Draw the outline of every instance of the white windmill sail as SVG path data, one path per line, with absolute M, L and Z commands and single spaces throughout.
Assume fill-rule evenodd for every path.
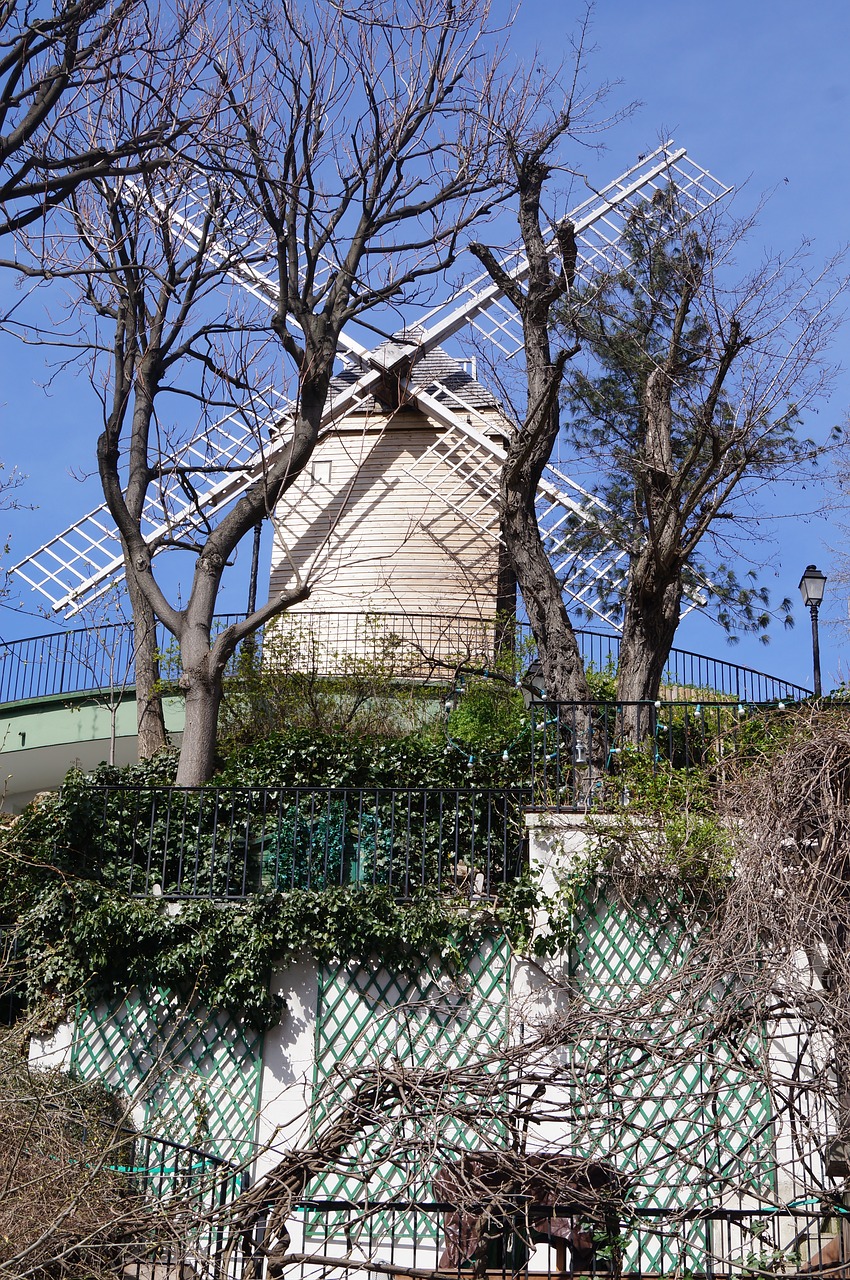
M 151 493 L 144 510 L 143 534 L 154 552 L 169 543 L 190 541 L 192 534 L 205 528 L 210 517 L 244 493 L 285 443 L 286 402 L 269 387 L 254 403 L 230 414 L 186 444 L 176 462 L 182 468 Z M 522 349 L 521 325 L 515 311 L 486 273 L 478 276 L 417 321 L 415 338 L 384 342 L 370 351 L 348 334 L 341 335 L 338 354 L 343 366 L 358 376 L 329 401 L 321 429 L 327 432 L 371 392 L 388 371 L 414 363 L 470 324 L 510 358 Z M 587 279 L 603 264 L 609 270 L 623 263 L 622 232 L 631 213 L 654 192 L 674 184 L 682 208 L 695 216 L 730 191 L 678 149 L 667 142 L 567 215 L 574 225 L 578 252 L 577 273 Z M 105 507 L 101 505 L 11 570 L 48 600 L 54 609 L 72 615 L 124 575 L 120 541 Z M 550 466 L 538 494 L 538 518 L 564 585 L 589 611 L 609 622 L 615 620 L 604 605 L 605 591 L 595 591 L 614 571 L 625 553 L 610 544 L 591 557 L 577 556 L 570 548 L 567 527 L 574 519 L 604 524 L 604 506 L 579 486 Z M 448 392 L 428 397 L 428 412 L 438 403 L 446 432 L 434 449 L 449 450 L 458 479 L 472 477 L 453 493 L 442 486 L 433 490 L 441 500 L 456 506 L 466 518 L 486 520 L 488 529 L 495 528 L 498 446 L 476 427 L 472 408 Z M 233 263 L 227 270 L 234 279 L 271 306 L 277 302 L 276 286 L 246 228 L 228 228 L 228 247 L 212 245 L 209 252 Z M 200 212 L 190 195 L 177 220 L 183 235 L 198 240 Z M 515 251 L 502 264 L 512 277 L 521 281 L 529 269 L 523 251 Z M 428 457 L 414 477 L 428 488 Z M 233 259 L 233 238 L 246 249 L 242 260 Z M 415 395 L 425 409 L 426 391 Z

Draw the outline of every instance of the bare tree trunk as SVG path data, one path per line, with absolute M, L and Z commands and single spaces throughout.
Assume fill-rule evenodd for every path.
M 185 689 L 185 715 L 183 737 L 175 785 L 186 787 L 203 785 L 211 776 L 214 769 L 217 723 L 222 694 L 221 681 L 211 679 L 197 669 L 192 672 Z
M 630 566 L 620 649 L 617 688 L 618 701 L 624 704 L 654 703 L 658 698 L 665 669 L 678 625 L 682 595 L 681 572 L 676 572 L 660 583 L 650 552 L 644 551 Z M 626 736 L 636 738 L 639 732 L 648 733 L 652 719 L 638 707 L 625 705 L 621 714 L 622 729 Z
M 187 618 L 180 639 L 182 666 L 180 685 L 184 693 L 185 713 L 183 736 L 176 779 L 177 786 L 198 786 L 206 782 L 212 775 L 215 757 L 218 715 L 223 692 L 222 681 L 224 662 L 219 661 L 213 653 L 210 639 L 210 625 L 206 619 L 193 625 Z
M 560 585 L 539 534 L 533 502 L 534 490 L 507 485 L 502 481 L 502 533 L 519 582 L 543 671 L 548 698 L 561 701 L 584 701 L 588 695 L 585 674 L 575 635 L 567 614 Z
M 655 368 L 645 382 L 640 409 L 643 424 L 641 496 L 647 516 L 648 537 L 637 549 L 631 549 L 618 674 L 618 700 L 627 703 L 656 700 L 678 624 L 683 590 L 680 550 L 681 532 L 678 509 L 672 478 L 674 473 L 672 397 L 682 335 L 692 295 L 686 287 L 680 302 L 667 359 Z M 635 729 L 641 717 L 632 715 Z
M 527 386 L 526 419 L 510 439 L 500 480 L 501 528 L 536 640 L 549 698 L 559 701 L 587 701 L 588 689 L 578 643 L 564 604 L 562 592 L 541 537 L 535 511 L 536 490 L 557 438 L 560 422 L 558 398 L 567 362 L 579 349 L 562 349 L 553 357 L 549 330 L 555 304 L 570 297 L 576 250 L 573 224 L 563 223 L 555 230 L 561 259 L 560 270 L 552 269 L 553 246 L 546 243 L 541 226 L 541 200 L 543 185 L 550 172 L 544 155 L 570 124 L 563 116 L 532 151 L 512 154 L 519 198 L 518 220 L 528 261 L 527 289 L 509 276 L 489 249 L 477 243 L 469 247 L 517 310 L 523 325 Z
M 168 745 L 160 685 L 160 670 L 157 650 L 156 619 L 151 605 L 139 589 L 133 574 L 128 571 L 126 579 L 134 623 L 134 655 L 136 695 L 138 748 L 138 760 L 149 759 Z

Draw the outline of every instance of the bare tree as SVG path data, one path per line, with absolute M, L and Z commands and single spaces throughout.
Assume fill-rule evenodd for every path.
M 501 532 L 524 601 L 542 665 L 548 696 L 559 701 L 586 701 L 588 694 L 582 659 L 558 581 L 538 527 L 535 507 L 537 488 L 560 430 L 560 393 L 567 363 L 580 349 L 575 342 L 552 349 L 553 319 L 557 307 L 570 308 L 577 252 L 573 226 L 567 221 L 558 222 L 554 229 L 559 261 L 553 262 L 553 247 L 543 223 L 542 202 L 544 184 L 553 172 L 552 149 L 569 134 L 574 123 L 569 108 L 533 137 L 523 141 L 508 135 L 505 144 L 517 187 L 519 228 L 528 263 L 528 278 L 524 286 L 509 276 L 491 250 L 478 242 L 469 247 L 517 311 L 522 321 L 527 392 L 525 418 L 510 435 L 500 479 Z
M 167 24 L 152 19 L 143 0 L 63 0 L 59 4 L 7 2 L 0 12 L 0 235 L 35 226 L 85 182 L 113 173 L 138 171 L 148 150 L 181 132 L 177 119 L 159 114 L 144 78 L 151 53 L 166 50 L 180 35 L 183 17 L 176 8 Z M 140 108 L 124 111 L 124 128 L 116 136 L 110 100 L 116 91 Z M 96 139 L 89 133 L 92 116 L 99 122 Z
M 740 579 L 726 562 L 736 531 L 755 532 L 760 492 L 768 485 L 800 475 L 816 461 L 824 448 L 797 434 L 803 413 L 829 390 L 831 374 L 827 353 L 840 319 L 835 301 L 843 285 L 834 262 L 810 272 L 805 248 L 787 258 L 767 256 L 749 276 L 736 274 L 734 260 L 753 222 L 734 222 L 722 207 L 693 220 L 672 184 L 632 215 L 624 238 L 629 260 L 624 271 L 600 279 L 582 319 L 582 340 L 589 362 L 570 371 L 565 386 L 565 430 L 577 460 L 587 467 L 612 516 L 604 530 L 575 531 L 580 543 L 612 537 L 629 552 L 625 580 L 612 586 L 612 598 L 621 600 L 623 625 L 617 696 L 624 702 L 656 699 L 679 618 L 685 589 L 714 601 L 719 621 L 731 631 L 736 625 L 763 633 L 770 619 L 768 593 L 753 574 Z
M 369 311 L 379 320 L 424 279 L 451 266 L 460 233 L 504 189 L 491 138 L 501 92 L 491 54 L 486 54 L 486 11 L 478 2 L 446 7 L 435 0 L 424 0 L 399 10 L 376 8 L 363 15 L 335 8 L 305 16 L 286 4 L 274 9 L 246 5 L 215 65 L 225 100 L 205 141 L 205 165 L 222 192 L 219 216 L 208 224 L 217 234 L 216 252 L 270 262 L 273 300 L 271 327 L 296 372 L 292 414 L 277 427 L 278 439 L 251 485 L 200 542 L 189 598 L 183 610 L 172 605 L 151 571 L 152 552 L 121 477 L 121 435 L 110 427 L 100 439 L 98 461 L 104 494 L 123 541 L 132 587 L 180 642 L 187 715 L 177 781 L 188 786 L 210 777 L 224 668 L 239 642 L 283 609 L 306 596 L 310 586 L 299 581 L 212 640 L 211 628 L 222 572 L 233 551 L 302 471 L 319 437 L 342 329 Z M 145 432 L 131 434 L 127 448 L 145 476 L 152 466 Z M 398 352 L 401 366 L 415 357 L 413 345 Z
M 112 486 L 119 485 L 122 513 L 139 531 L 148 520 L 148 504 L 158 501 L 165 515 L 165 532 L 147 545 L 149 556 L 165 547 L 192 548 L 191 534 L 168 522 L 175 496 L 192 495 L 192 476 L 203 472 L 204 436 L 248 389 L 241 345 L 251 321 L 229 302 L 224 286 L 231 260 L 211 251 L 211 233 L 218 197 L 207 189 L 199 241 L 180 233 L 174 222 L 184 187 L 197 171 L 174 158 L 131 184 L 94 183 L 72 200 L 72 228 L 65 245 L 64 268 L 82 281 L 71 311 L 87 310 L 93 319 L 79 338 L 103 407 L 103 431 L 97 448 L 101 472 Z M 150 599 L 140 587 L 125 544 L 126 577 L 133 617 L 139 756 L 146 759 L 166 744 L 157 653 L 157 617 Z M 182 433 L 173 400 L 199 406 Z M 194 436 L 200 440 L 191 459 L 185 456 Z M 126 439 L 126 472 L 118 479 Z M 199 430 L 197 411 L 208 426 Z
M 8 471 L 4 462 L 0 461 L 0 512 L 19 509 L 21 505 L 18 499 L 12 496 L 21 486 L 26 478 L 14 466 Z M 0 567 L 0 598 L 8 594 L 7 571 Z M 0 546 L 0 564 L 9 551 L 9 537 L 3 537 Z
M 149 171 L 157 162 L 153 152 L 185 134 L 189 118 L 181 116 L 174 87 L 196 60 L 199 41 L 191 35 L 198 8 L 181 4 L 153 18 L 143 0 L 64 0 L 59 5 L 7 3 L 0 13 L 0 235 L 13 233 L 35 245 L 35 256 L 19 251 L 4 263 L 19 275 L 42 276 L 38 237 L 50 238 L 54 230 L 52 215 L 90 183 Z M 143 754 L 165 743 L 161 707 L 151 692 L 156 678 L 154 629 L 141 598 L 138 602 L 141 739 Z

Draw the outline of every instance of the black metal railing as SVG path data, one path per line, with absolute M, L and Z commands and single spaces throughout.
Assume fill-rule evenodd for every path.
M 127 1177 L 126 1193 L 148 1201 L 147 1225 L 140 1239 L 127 1245 L 121 1273 L 125 1280 L 150 1280 L 151 1275 L 193 1274 L 238 1277 L 242 1258 L 234 1258 L 233 1265 L 226 1273 L 221 1266 L 228 1233 L 227 1209 L 247 1184 L 246 1173 L 208 1152 L 149 1134 L 118 1134 L 112 1148 L 104 1155 L 103 1171 Z
M 629 805 L 658 773 L 699 774 L 720 792 L 731 776 L 789 731 L 795 711 L 783 704 L 674 702 L 648 703 L 543 703 L 532 705 L 526 724 L 510 749 L 516 784 L 505 787 L 452 787 L 210 786 L 190 788 L 120 784 L 72 785 L 63 793 L 68 816 L 55 854 L 62 863 L 138 897 L 240 899 L 260 893 L 372 885 L 404 900 L 423 888 L 470 897 L 494 895 L 499 885 L 515 880 L 527 865 L 525 815 L 528 809 L 603 810 Z
M 302 787 L 198 788 L 103 786 L 73 792 L 75 847 L 80 850 L 85 872 L 135 896 L 152 895 L 174 899 L 197 898 L 236 899 L 259 893 L 296 889 L 324 889 L 336 885 L 384 887 L 403 900 L 424 886 L 472 898 L 494 894 L 497 886 L 517 878 L 525 864 L 524 812 L 532 800 L 529 788 L 478 790 Z M 74 852 L 57 846 L 57 857 L 74 860 Z
M 132 1176 L 134 1189 L 163 1201 L 177 1195 L 198 1199 L 210 1208 L 228 1202 L 242 1187 L 243 1173 L 222 1158 L 193 1146 L 182 1144 L 160 1136 L 126 1131 L 117 1133 L 113 1148 L 105 1155 L 104 1168 Z
M 841 1222 L 850 1222 L 844 1209 L 828 1220 L 815 1197 L 800 1207 L 769 1204 L 747 1209 L 709 1207 L 684 1209 L 672 1206 L 627 1207 L 606 1227 L 575 1203 L 545 1208 L 524 1203 L 513 1210 L 501 1200 L 497 1214 L 488 1214 L 485 1206 L 456 1207 L 437 1203 L 370 1203 L 359 1205 L 344 1201 L 307 1201 L 297 1205 L 289 1226 L 293 1259 L 290 1275 L 331 1275 L 356 1257 L 363 1272 L 451 1276 L 528 1277 L 550 1280 L 567 1276 L 670 1276 L 754 1278 L 796 1273 L 801 1268 L 819 1276 L 845 1276 L 849 1250 Z
M 534 655 L 534 643 L 527 623 L 433 614 L 290 612 L 250 642 L 256 659 L 265 644 L 266 664 L 323 675 L 346 673 L 357 663 L 372 666 L 378 674 L 437 679 L 466 661 L 477 667 L 496 662 L 507 647 L 523 670 Z M 0 641 L 0 703 L 89 692 L 121 691 L 134 685 L 133 631 L 130 623 L 115 623 L 48 634 L 16 641 Z M 683 650 L 671 650 L 664 682 L 672 692 L 699 691 L 755 702 L 804 700 L 811 692 L 803 686 L 743 666 Z M 616 670 L 619 651 L 619 636 L 584 629 L 576 633 L 585 665 L 599 671 Z M 164 680 L 174 682 L 179 674 L 179 659 L 173 639 L 161 627 L 158 632 Z M 221 615 L 214 624 L 218 630 L 238 619 L 239 615 Z M 240 658 L 237 654 L 230 671 L 238 673 Z
M 731 767 L 759 758 L 764 748 L 787 732 L 794 710 L 785 703 L 671 701 L 620 703 L 540 703 L 531 707 L 531 782 L 535 805 L 578 810 L 629 803 L 630 781 L 664 769 L 700 772 L 721 789 Z
M 81 692 L 127 687 L 133 684 L 133 632 L 130 624 L 118 623 L 53 633 L 0 644 L 0 699 L 2 703 Z

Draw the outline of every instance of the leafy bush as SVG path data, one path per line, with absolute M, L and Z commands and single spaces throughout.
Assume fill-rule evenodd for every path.
M 448 719 L 448 730 L 451 737 L 473 750 L 481 751 L 502 752 L 527 732 L 527 718 L 521 693 L 516 687 L 485 678 L 475 678 L 466 683 Z

